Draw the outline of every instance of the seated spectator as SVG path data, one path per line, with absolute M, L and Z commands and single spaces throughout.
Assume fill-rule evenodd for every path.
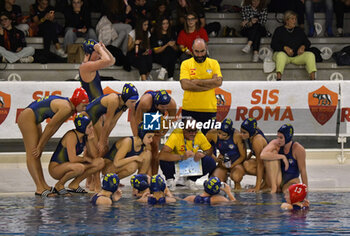
M 253 62 L 259 62 L 259 50 L 261 37 L 265 37 L 266 33 L 265 24 L 267 20 L 267 11 L 266 4 L 265 0 L 245 0 L 243 4 L 242 13 L 242 20 L 241 24 L 242 28 L 241 33 L 244 36 L 248 38 L 248 42 L 246 46 L 241 50 L 245 53 L 249 53 L 253 47 Z
M 138 169 L 138 174 L 146 174 L 150 172 L 151 156 L 151 149 L 150 145 L 152 141 L 154 134 L 152 130 L 145 130 L 142 121 L 138 127 L 138 132 L 137 136 L 133 137 L 133 136 L 120 139 L 114 143 L 112 147 L 109 151 L 104 157 L 105 163 L 105 167 L 103 170 L 103 174 L 110 173 L 114 173 L 118 174 L 119 178 L 122 179 L 131 175 Z
M 25 35 L 26 36 L 28 36 L 29 32 L 28 33 L 29 27 L 28 23 L 27 25 L 28 17 L 26 17 L 22 16 L 22 11 L 20 6 L 15 4 L 16 1 L 14 0 L 5 0 L 4 8 L 3 10 L 9 14 L 12 21 L 13 26 L 22 31 Z
M 131 9 L 130 5 L 124 5 L 128 1 L 120 0 L 104 0 L 104 10 L 102 14 L 103 15 L 107 16 L 108 20 L 112 23 L 112 27 L 114 28 L 118 35 L 118 37 L 109 44 L 107 44 L 121 49 L 124 55 L 128 54 L 127 53 L 128 40 L 128 36 L 132 28 L 129 23 L 132 17 L 131 14 Z
M 71 5 L 66 9 L 64 13 L 65 19 L 65 28 L 64 47 L 67 51 L 67 45 L 75 43 L 77 37 L 82 37 L 86 39 L 91 39 L 98 40 L 95 32 L 91 25 L 91 21 L 90 12 L 85 5 L 83 0 L 73 0 Z
M 37 3 L 31 5 L 31 18 L 33 23 L 39 28 L 38 35 L 43 37 L 44 45 L 44 50 L 48 52 L 50 51 L 51 42 L 53 42 L 55 46 L 56 51 L 55 51 L 58 56 L 65 58 L 67 57 L 67 55 L 60 45 L 58 41 L 58 34 L 60 27 L 55 21 L 55 11 L 53 7 L 49 5 L 48 0 L 37 0 Z M 35 36 L 37 35 L 32 35 Z
M 185 25 L 184 29 L 180 31 L 180 32 L 177 39 L 177 45 L 178 43 L 180 49 L 183 53 L 181 55 L 179 59 L 181 65 L 181 62 L 192 57 L 192 49 L 193 41 L 197 38 L 201 38 L 207 42 L 208 42 L 209 39 L 206 30 L 200 26 L 196 13 L 193 12 L 188 14 L 186 17 Z
M 186 16 L 191 13 L 194 12 L 198 18 L 199 20 L 199 26 L 204 28 L 207 32 L 208 35 L 213 36 L 217 36 L 219 33 L 221 27 L 219 22 L 214 22 L 207 24 L 206 23 L 204 10 L 198 1 L 192 0 L 177 0 L 177 6 L 175 14 L 173 14 L 174 19 L 176 19 L 176 31 L 178 32 L 184 28 L 184 25 L 186 21 Z
M 150 13 L 146 3 L 148 2 L 145 0 L 129 0 L 128 3 L 130 4 L 131 8 L 131 21 L 130 23 L 134 29 L 136 26 L 138 22 L 141 18 L 145 18 L 149 19 L 150 15 Z
M 9 13 L 3 12 L 0 15 L 1 22 L 0 31 L 0 56 L 2 56 L 1 62 L 5 62 L 14 63 L 18 61 L 22 63 L 30 63 L 34 61 L 33 57 L 35 50 L 33 47 L 27 47 L 26 44 L 24 33 L 16 28 L 12 26 L 12 24 Z
M 175 65 L 177 58 L 177 52 L 178 48 L 176 44 L 176 35 L 172 32 L 169 19 L 164 17 L 159 19 L 156 29 L 154 33 L 152 33 L 151 40 L 151 46 L 153 50 L 153 60 L 162 66 L 159 72 L 158 77 L 159 80 L 164 80 L 166 72 L 168 75 L 168 80 L 173 80 Z
M 306 18 L 308 23 L 309 29 L 308 37 L 314 37 L 316 32 L 315 30 L 314 21 L 314 12 L 319 12 L 322 8 L 326 13 L 326 28 L 324 32 L 324 35 L 329 37 L 333 37 L 332 23 L 333 19 L 333 0 L 305 0 L 305 8 Z
M 215 160 L 211 157 L 212 153 L 212 149 L 210 144 L 202 132 L 198 131 L 195 127 L 190 127 L 192 126 L 187 124 L 193 120 L 184 120 L 184 129 L 175 129 L 171 134 L 159 154 L 160 165 L 164 175 L 165 175 L 170 190 L 174 190 L 176 188 L 174 179 L 175 169 L 175 162 L 181 161 L 186 159 L 193 158 L 195 162 L 199 162 L 201 159 L 202 170 L 203 174 L 199 176 L 192 176 L 187 178 L 186 185 L 192 190 L 197 190 L 195 185 L 195 181 L 201 177 L 207 174 L 211 175 L 215 169 L 216 165 Z
M 140 80 L 144 81 L 148 80 L 152 80 L 150 73 L 152 69 L 152 51 L 150 47 L 150 38 L 151 34 L 148 30 L 149 22 L 147 18 L 141 18 L 138 22 L 135 29 L 129 33 L 128 46 L 128 52 L 127 56 L 131 65 L 135 67 L 139 70 Z
M 150 20 L 152 28 L 151 29 L 151 33 L 155 33 L 153 32 L 156 31 L 157 26 L 157 22 L 161 19 L 165 18 L 169 20 L 170 27 L 174 26 L 171 24 L 173 23 L 171 19 L 170 13 L 168 8 L 168 4 L 169 4 L 167 0 L 158 0 L 155 4 L 153 11 L 151 15 Z
M 315 80 L 316 66 L 315 55 L 311 52 L 307 52 L 311 44 L 304 32 L 301 28 L 296 26 L 296 14 L 291 11 L 287 11 L 284 16 L 284 20 L 285 24 L 277 28 L 274 33 L 271 42 L 271 47 L 274 51 L 273 59 L 276 63 L 277 80 L 281 80 L 282 75 L 284 71 L 285 65 L 291 63 L 298 65 L 302 65 L 306 64 L 306 69 L 309 75 L 311 80 Z
M 207 180 L 206 179 L 203 185 L 204 187 L 204 192 L 199 195 L 195 195 L 187 196 L 187 197 L 183 199 L 186 201 L 195 203 L 200 204 L 215 204 L 232 201 L 236 201 L 235 196 L 231 193 L 231 189 L 229 185 L 225 183 L 220 181 L 221 180 L 217 177 L 212 177 Z M 228 198 L 227 198 L 218 194 L 221 192 L 219 191 L 222 190 L 227 194 Z
M 235 190 L 241 190 L 241 185 L 240 183 L 243 178 L 245 171 L 243 167 L 243 163 L 246 158 L 246 152 L 245 148 L 244 143 L 239 132 L 234 129 L 232 119 L 226 118 L 221 124 L 221 128 L 218 130 L 210 130 L 206 135 L 209 142 L 214 146 L 214 150 L 218 149 L 220 153 L 217 159 L 218 165 L 213 174 L 213 176 L 217 177 L 223 182 L 227 180 L 228 174 L 230 178 L 234 181 L 235 185 Z
M 280 13 L 284 13 L 287 11 L 291 11 L 296 12 L 297 16 L 298 24 L 303 30 L 304 28 L 304 24 L 305 18 L 304 20 L 305 11 L 304 0 L 282 0 L 284 1 L 278 0 L 271 0 L 269 4 L 268 5 L 268 11 L 271 12 Z
M 104 162 L 102 158 L 94 158 L 93 153 L 97 154 L 97 146 L 94 137 L 94 131 L 91 120 L 87 117 L 83 115 L 78 115 L 74 120 L 75 129 L 69 131 L 63 136 L 51 158 L 48 169 L 51 176 L 58 181 L 55 185 L 54 190 L 58 195 L 72 195 L 68 192 L 81 193 L 87 193 L 83 188 L 79 186 L 80 182 L 84 180 L 87 177 L 101 170 L 104 166 Z M 69 185 L 69 189 L 65 189 L 65 183 L 74 177 L 74 180 Z M 79 156 L 82 152 L 84 156 Z
M 334 3 L 334 9 L 336 17 L 337 36 L 343 36 L 344 32 L 343 33 L 344 17 L 344 12 L 350 12 L 350 0 L 335 0 Z

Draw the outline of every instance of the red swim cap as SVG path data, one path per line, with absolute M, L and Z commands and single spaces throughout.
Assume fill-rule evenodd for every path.
M 298 202 L 302 202 L 305 198 L 307 194 L 308 190 L 307 191 L 307 186 L 304 184 L 298 183 L 300 184 L 294 184 L 292 185 L 288 188 L 290 197 L 291 204 Z
M 80 103 L 88 103 L 89 101 L 88 95 L 87 94 L 85 90 L 81 87 L 76 89 L 75 90 L 71 98 L 70 99 L 70 100 L 73 104 L 76 108 Z

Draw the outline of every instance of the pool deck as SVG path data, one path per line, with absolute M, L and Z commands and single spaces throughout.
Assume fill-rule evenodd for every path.
M 339 150 L 307 150 L 307 171 L 310 191 L 350 191 L 350 161 L 345 159 L 343 163 L 339 163 L 337 156 L 340 154 Z M 35 187 L 30 175 L 26 167 L 25 157 L 24 153 L 0 153 L 0 180 L 0 195 L 17 194 L 26 194 L 35 192 Z M 45 178 L 49 185 L 53 186 L 56 181 L 50 176 L 49 176 L 47 168 L 51 153 L 44 153 L 42 157 L 42 162 Z M 255 186 L 255 176 L 244 176 L 242 183 L 242 187 Z M 129 187 L 130 183 L 130 178 L 126 178 L 120 182 Z M 200 187 L 205 178 L 205 176 L 197 181 L 197 185 Z M 348 151 L 344 153 L 346 158 L 350 158 L 350 154 Z M 85 187 L 85 181 L 80 185 Z

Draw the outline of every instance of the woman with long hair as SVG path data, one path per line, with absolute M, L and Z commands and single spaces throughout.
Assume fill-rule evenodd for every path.
M 151 80 L 150 73 L 152 69 L 152 51 L 150 45 L 150 38 L 151 34 L 148 30 L 149 22 L 147 18 L 141 17 L 137 23 L 136 28 L 129 33 L 128 46 L 128 52 L 127 56 L 132 66 L 136 67 L 139 71 L 141 81 Z

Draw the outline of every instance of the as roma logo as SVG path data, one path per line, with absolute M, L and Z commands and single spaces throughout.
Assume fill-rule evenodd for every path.
M 217 111 L 216 120 L 220 122 L 223 121 L 229 112 L 231 105 L 231 93 L 228 92 L 220 88 L 216 88 L 215 91 L 215 93 L 217 101 Z
M 308 96 L 308 100 L 309 108 L 313 116 L 319 124 L 323 125 L 329 121 L 335 112 L 338 104 L 338 94 L 330 90 L 324 86 L 323 86 L 318 89 L 309 93 Z
M 0 91 L 0 125 L 4 122 L 9 112 L 11 104 L 11 97 L 10 95 Z

